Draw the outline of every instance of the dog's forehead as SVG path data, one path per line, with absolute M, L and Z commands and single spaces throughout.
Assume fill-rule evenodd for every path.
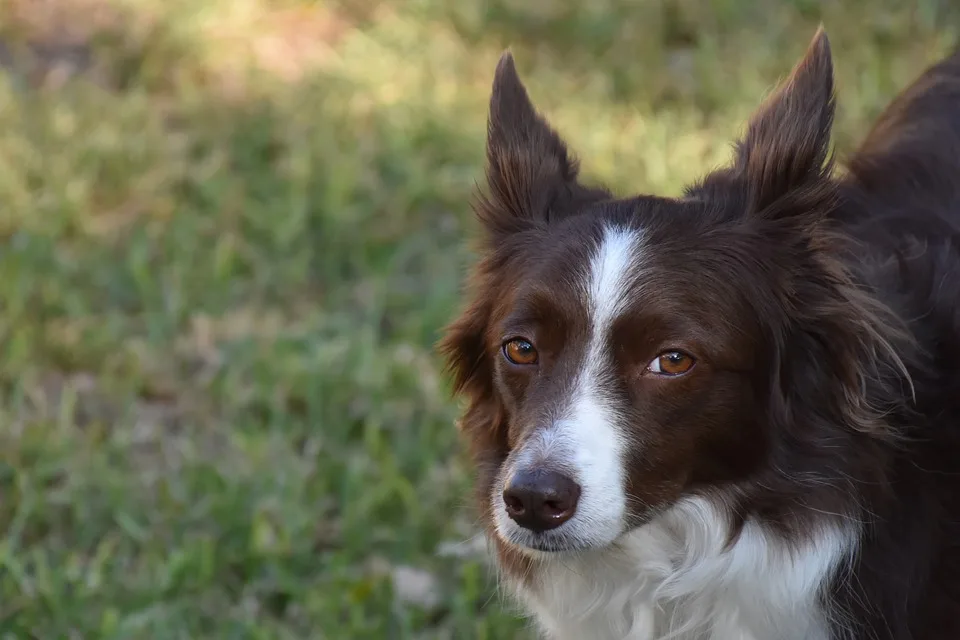
M 585 320 L 587 315 L 607 325 L 620 317 L 663 313 L 710 317 L 713 311 L 726 310 L 736 303 L 735 268 L 726 255 L 734 250 L 735 235 L 720 232 L 721 228 L 701 219 L 704 204 L 651 197 L 601 203 L 557 225 L 527 247 L 533 256 L 520 270 L 514 305 L 516 315 L 525 318 L 532 314 L 539 318 Z
M 601 313 L 607 316 L 615 315 L 627 293 L 641 275 L 643 259 L 644 229 L 622 218 L 598 215 L 583 215 L 549 232 L 530 248 L 536 255 L 520 275 L 521 283 L 517 290 L 515 310 L 519 316 L 534 315 L 549 321 L 552 315 L 581 317 L 587 314 Z
M 665 236 L 671 237 L 674 245 L 693 235 L 684 231 L 684 222 L 690 218 L 690 205 L 670 199 L 651 197 L 636 197 L 627 199 L 606 201 L 594 204 L 547 230 L 546 235 L 533 249 L 538 255 L 535 266 L 530 272 L 538 286 L 547 286 L 569 294 L 571 288 L 582 288 L 587 280 L 599 278 L 594 286 L 611 285 L 614 277 L 620 285 L 625 285 L 624 276 L 637 276 L 641 270 L 651 273 L 657 266 L 657 247 Z
M 637 196 L 629 198 L 599 202 L 587 206 L 571 216 L 553 225 L 548 229 L 550 256 L 553 260 L 563 262 L 565 258 L 578 258 L 582 261 L 587 260 L 597 251 L 611 229 L 634 232 L 642 236 L 649 243 L 658 244 L 665 241 L 676 244 L 696 238 L 705 227 L 710 226 L 710 220 L 721 203 L 715 205 L 697 200 L 681 200 L 652 196 Z M 575 267 L 576 263 L 571 261 L 569 267 Z

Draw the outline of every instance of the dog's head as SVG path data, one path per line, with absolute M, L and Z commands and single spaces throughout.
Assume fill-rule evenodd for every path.
M 487 190 L 476 206 L 483 230 L 480 261 L 473 269 L 469 303 L 441 342 L 459 391 L 471 402 L 461 424 L 477 464 L 480 505 L 502 547 L 531 553 L 605 547 L 690 492 L 743 485 L 765 472 L 791 466 L 785 456 L 821 456 L 837 433 L 878 432 L 882 426 L 865 384 L 889 349 L 882 309 L 853 285 L 840 260 L 843 244 L 827 223 L 839 197 L 829 169 L 828 146 L 834 108 L 831 58 L 827 37 L 820 31 L 790 76 L 754 115 L 729 167 L 708 176 L 677 199 L 643 196 L 620 199 L 578 181 L 578 167 L 560 137 L 533 108 L 509 53 L 502 57 L 496 69 L 489 114 Z

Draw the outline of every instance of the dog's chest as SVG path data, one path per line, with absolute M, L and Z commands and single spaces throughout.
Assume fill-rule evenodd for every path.
M 747 525 L 736 543 L 728 548 L 719 521 L 703 517 L 684 522 L 678 530 L 676 520 L 648 526 L 629 534 L 616 549 L 546 562 L 540 566 L 535 587 L 519 589 L 519 595 L 550 640 L 596 639 L 605 640 L 825 640 L 830 637 L 829 618 L 822 595 L 839 562 L 850 552 L 851 532 L 828 529 L 805 545 L 789 545 L 769 536 L 759 526 Z M 699 516 L 710 514 L 699 505 Z
M 648 577 L 629 581 L 626 576 L 587 577 L 561 569 L 543 577 L 552 583 L 537 594 L 527 594 L 524 598 L 546 638 L 553 640 L 579 640 L 585 638 L 600 640 L 658 640 L 664 638 L 680 640 L 768 640 L 763 636 L 757 636 L 751 627 L 743 622 L 737 595 L 728 593 L 702 593 L 690 598 L 671 600 L 656 598 L 656 584 Z

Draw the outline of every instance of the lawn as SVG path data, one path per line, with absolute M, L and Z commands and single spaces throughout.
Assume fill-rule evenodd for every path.
M 424 0 L 315 2 L 284 0 L 3 0 L 0 17 L 0 638 L 130 638 L 507 639 L 532 637 L 496 591 L 468 500 L 469 478 L 453 424 L 458 411 L 432 345 L 456 308 L 472 230 L 469 193 L 482 176 L 486 100 L 498 53 L 510 45 L 533 96 L 584 159 L 585 173 L 620 190 L 678 194 L 683 184 L 724 161 L 745 117 L 803 50 L 821 20 L 833 41 L 840 97 L 836 145 L 842 159 L 891 96 L 954 42 L 958 14 L 947 0 L 782 0 L 759 3 L 742 0 Z

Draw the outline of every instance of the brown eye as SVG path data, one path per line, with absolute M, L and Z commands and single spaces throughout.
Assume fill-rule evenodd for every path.
M 665 376 L 678 376 L 686 373 L 693 367 L 695 362 L 693 358 L 679 351 L 669 351 L 659 355 L 648 365 L 647 370 L 652 373 Z
M 532 344 L 528 341 L 522 338 L 515 338 L 504 343 L 503 348 L 503 353 L 507 360 L 516 365 L 532 365 L 537 363 L 538 359 L 538 353 Z

